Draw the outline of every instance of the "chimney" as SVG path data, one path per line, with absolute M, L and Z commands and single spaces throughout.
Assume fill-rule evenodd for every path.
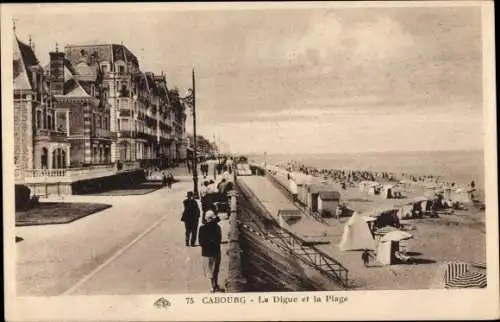
M 53 95 L 64 95 L 64 66 L 65 52 L 58 52 L 56 48 L 56 52 L 50 52 L 50 90 Z

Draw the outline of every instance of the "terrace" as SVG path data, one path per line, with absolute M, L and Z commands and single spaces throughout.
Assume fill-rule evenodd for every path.
M 79 181 L 114 175 L 120 173 L 139 169 L 140 165 L 139 162 L 133 161 L 122 162 L 122 169 L 117 171 L 115 164 L 111 164 L 95 165 L 87 167 L 54 169 L 30 169 L 24 171 L 24 183 L 30 184 L 45 183 L 70 183 Z

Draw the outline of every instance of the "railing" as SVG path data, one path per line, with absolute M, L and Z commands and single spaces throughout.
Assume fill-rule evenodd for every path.
M 44 177 L 60 177 L 65 176 L 68 169 L 28 169 L 30 170 L 25 170 L 25 177 L 31 178 Z
M 138 161 L 123 161 L 122 163 L 122 167 L 121 171 L 133 170 L 141 168 L 140 167 L 140 162 Z
M 130 109 L 129 99 L 127 98 L 118 98 L 117 101 L 119 110 L 124 109 Z
M 119 172 L 135 170 L 140 168 L 140 163 L 137 161 L 130 161 L 128 162 L 122 162 L 122 167 L 120 171 L 117 170 L 115 164 L 107 164 L 95 165 L 87 167 L 75 168 L 51 169 L 30 169 L 24 171 L 24 179 L 30 182 L 70 182 L 78 180 L 90 179 L 100 177 L 112 175 Z
M 55 137 L 67 137 L 67 132 L 63 131 L 51 131 L 51 135 Z
M 94 136 L 104 138 L 114 138 L 116 137 L 116 133 L 111 131 L 107 129 L 97 128 L 94 132 Z
M 63 131 L 59 131 L 47 129 L 36 129 L 36 136 L 56 137 L 65 137 L 67 136 L 67 132 Z
M 243 193 L 249 197 L 257 207 L 259 212 L 266 222 L 272 233 L 268 233 L 261 230 L 260 234 L 266 240 L 270 242 L 274 245 L 282 249 L 311 267 L 317 270 L 322 274 L 339 283 L 343 288 L 349 288 L 348 270 L 342 264 L 310 244 L 306 241 L 280 225 L 258 198 L 245 184 L 239 182 L 239 186 Z M 252 230 L 246 221 L 239 221 L 240 227 Z

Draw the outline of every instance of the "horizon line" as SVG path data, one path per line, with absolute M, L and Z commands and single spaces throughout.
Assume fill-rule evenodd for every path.
M 426 149 L 418 150 L 393 150 L 373 151 L 375 150 L 367 151 L 359 151 L 337 152 L 279 152 L 257 151 L 253 151 L 241 152 L 235 151 L 234 154 L 255 155 L 265 155 L 263 154 L 272 155 L 321 155 L 344 154 L 358 154 L 381 153 L 408 153 L 431 152 L 484 152 L 484 148 L 470 148 L 466 149 L 454 149 L 432 150 L 424 150 Z

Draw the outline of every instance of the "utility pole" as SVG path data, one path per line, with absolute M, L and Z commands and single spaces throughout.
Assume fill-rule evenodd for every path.
M 195 198 L 198 198 L 198 182 L 197 163 L 198 165 L 197 156 L 197 145 L 196 122 L 196 105 L 195 76 L 195 72 L 193 67 L 192 74 L 192 103 L 193 125 L 193 136 L 194 134 L 193 143 L 193 149 L 194 147 L 193 156 L 193 179 L 194 187 L 193 191 Z

